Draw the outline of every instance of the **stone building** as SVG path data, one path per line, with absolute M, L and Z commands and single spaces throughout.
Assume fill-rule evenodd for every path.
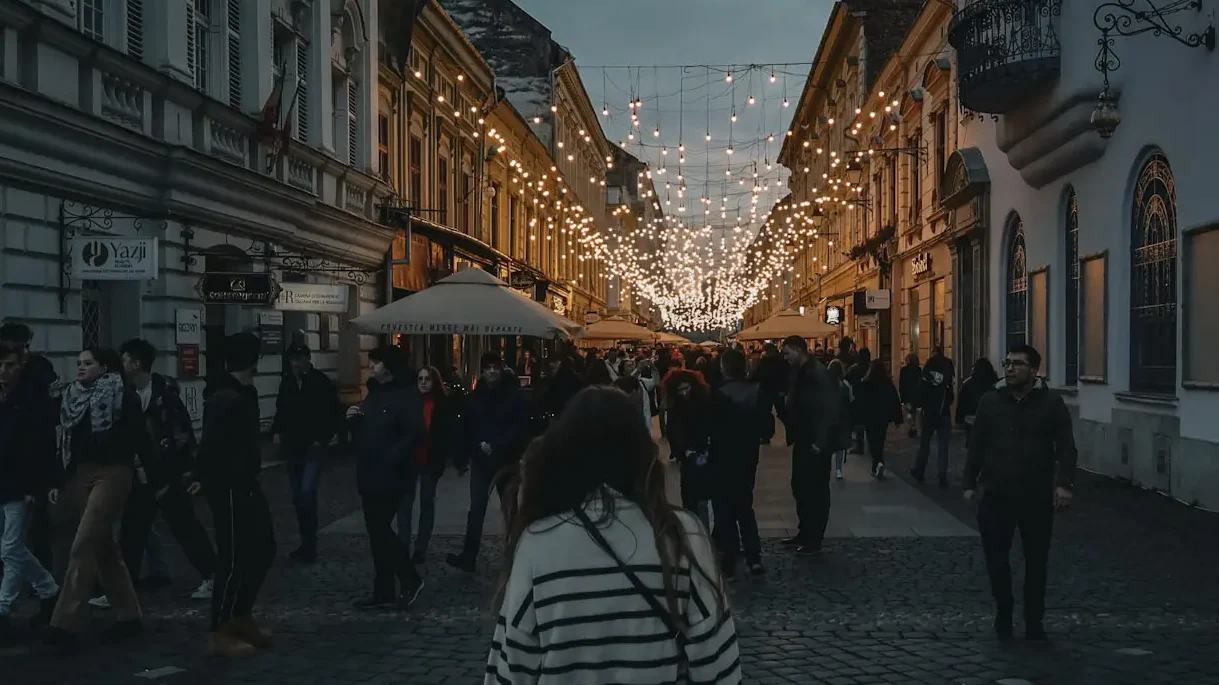
M 634 238 L 627 243 L 638 254 L 659 254 L 664 248 L 661 237 L 665 216 L 657 194 L 650 166 L 620 147 L 614 145 L 613 166 L 607 175 L 607 202 L 616 225 L 610 229 Z M 659 313 L 645 295 L 627 279 L 612 275 L 607 286 L 607 303 L 611 313 L 621 315 L 637 323 L 655 328 L 660 327 Z

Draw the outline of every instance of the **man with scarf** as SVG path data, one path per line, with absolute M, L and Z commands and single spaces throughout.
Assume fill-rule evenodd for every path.
M 220 375 L 206 390 L 198 475 L 212 512 L 217 548 L 217 566 L 212 603 L 211 629 L 206 650 L 212 655 L 230 657 L 249 656 L 258 648 L 271 647 L 271 636 L 256 624 L 251 613 L 258 593 L 274 558 L 276 549 L 271 512 L 259 482 L 261 467 L 261 442 L 259 397 L 254 378 L 260 353 L 260 340 L 253 334 L 245 332 L 227 336 L 224 354 L 227 373 Z

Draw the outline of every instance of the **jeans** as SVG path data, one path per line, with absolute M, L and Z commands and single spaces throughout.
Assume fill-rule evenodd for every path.
M 761 564 L 761 541 L 754 508 L 754 488 L 756 480 L 757 460 L 755 456 L 739 470 L 734 470 L 719 486 L 719 492 L 713 501 L 716 522 L 715 529 L 724 564 L 727 568 L 734 568 L 738 549 L 743 547 L 746 563 L 751 564 Z
M 397 514 L 398 535 L 409 554 L 411 546 L 413 510 L 416 497 L 416 487 L 418 488 L 419 510 L 419 524 L 416 541 L 414 548 L 417 554 L 426 554 L 434 524 L 435 508 L 435 498 L 438 479 L 430 471 L 419 471 L 407 481 L 407 488 Z
M 296 513 L 302 549 L 316 551 L 318 523 L 318 492 L 320 476 L 322 469 L 322 447 L 312 446 L 300 451 L 288 454 L 290 485 L 294 509 Z
M 913 471 L 919 478 L 923 477 L 929 460 L 931 439 L 935 436 L 937 443 L 937 463 L 938 477 L 940 481 L 946 481 L 948 476 L 950 456 L 949 451 L 952 427 L 950 416 L 937 416 L 924 412 L 922 422 L 919 448 L 915 465 Z
M 798 521 L 798 535 L 806 545 L 819 548 L 822 543 L 829 518 L 830 504 L 830 454 L 826 452 L 816 452 L 811 445 L 793 445 L 791 487 L 796 506 Z
M 1025 562 L 1024 589 L 1024 613 L 1026 625 L 1040 626 L 1044 614 L 1048 559 L 1053 527 L 1053 505 L 1048 497 L 1012 496 L 990 492 L 984 493 L 978 507 L 978 522 L 993 597 L 999 610 L 1010 612 L 1014 603 L 1011 583 L 1010 550 L 1016 530 L 1019 529 Z
M 0 559 L 3 563 L 3 579 L 0 583 L 0 616 L 9 616 L 14 605 L 27 583 L 32 585 L 39 599 L 52 599 L 59 591 L 59 585 L 27 547 L 26 534 L 33 515 L 32 507 L 20 499 L 0 505 Z
M 196 517 L 191 496 L 179 485 L 171 486 L 158 501 L 151 486 L 137 485 L 129 496 L 122 520 L 120 542 L 125 562 L 133 580 L 138 579 L 143 557 L 147 549 L 157 512 L 161 511 L 173 535 L 182 547 L 189 561 L 203 579 L 211 578 L 215 572 L 216 558 L 208 534 Z M 150 569 L 150 575 L 158 575 L 157 569 Z
M 381 598 L 395 598 L 398 594 L 398 581 L 404 587 L 418 579 L 417 573 L 411 563 L 406 545 L 394 533 L 391 527 L 395 514 L 400 512 L 402 496 L 399 492 L 384 493 L 367 493 L 362 495 L 362 505 L 374 568 L 374 596 Z
M 497 474 L 488 467 L 476 463 L 471 465 L 470 474 L 470 505 L 461 557 L 467 560 L 473 560 L 477 557 L 481 544 L 482 533 L 492 488 L 494 487 L 499 494 L 503 496 L 504 478 L 496 478 Z
M 250 617 L 258 593 L 275 558 L 276 548 L 272 519 L 268 503 L 257 482 L 238 489 L 212 489 L 206 490 L 216 536 L 217 564 L 212 603 L 211 629 L 213 633 L 234 618 Z
M 68 565 L 60 597 L 51 620 L 51 626 L 73 632 L 80 621 L 82 608 L 98 580 L 114 608 L 119 620 L 133 620 L 141 617 L 140 606 L 128 571 L 116 540 L 115 530 L 132 487 L 134 472 L 130 466 L 83 463 L 78 465 L 60 496 L 60 514 L 65 525 L 79 512 L 79 521 L 71 547 Z

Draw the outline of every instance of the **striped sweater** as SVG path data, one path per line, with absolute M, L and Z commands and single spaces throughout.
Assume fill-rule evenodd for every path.
M 521 537 L 487 665 L 486 685 L 665 685 L 682 682 L 735 684 L 741 682 L 738 646 L 734 624 L 724 599 L 724 611 L 718 611 L 715 596 L 720 590 L 684 563 L 675 576 L 675 589 L 685 618 L 687 643 L 684 656 L 666 625 L 610 556 L 593 540 L 574 517 L 553 517 L 537 522 Z M 614 517 L 600 526 L 601 532 L 618 555 L 667 608 L 660 562 L 651 526 L 636 505 L 619 498 Z M 697 519 L 682 511 L 692 548 L 703 569 L 717 578 L 711 544 Z M 585 509 L 594 523 L 602 517 L 600 500 L 593 500 Z M 687 680 L 679 680 L 679 669 L 688 670 Z

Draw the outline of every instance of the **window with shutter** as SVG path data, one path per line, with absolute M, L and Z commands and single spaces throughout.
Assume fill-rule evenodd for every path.
M 297 107 L 296 137 L 300 142 L 309 143 L 309 123 L 307 74 L 309 64 L 308 43 L 299 39 L 296 44 L 296 73 L 298 86 Z
M 105 42 L 105 0 L 80 0 L 77 16 L 79 30 L 87 36 L 101 42 Z
M 188 31 L 187 36 L 187 67 L 192 75 L 195 88 L 205 93 L 209 92 L 210 87 L 209 78 L 209 36 L 210 22 L 208 10 L 208 0 L 187 0 Z
M 359 85 L 356 79 L 349 77 L 347 81 L 348 87 L 348 120 L 347 124 L 348 148 L 348 163 L 353 167 L 357 165 L 359 157 L 358 125 L 359 107 Z
M 144 9 L 143 0 L 127 0 L 126 9 L 126 24 L 127 54 L 136 59 L 142 61 L 144 57 Z
M 238 109 L 242 108 L 242 70 L 240 37 L 241 21 L 241 8 L 242 0 L 227 0 L 227 41 L 228 63 L 228 101 L 231 106 Z

